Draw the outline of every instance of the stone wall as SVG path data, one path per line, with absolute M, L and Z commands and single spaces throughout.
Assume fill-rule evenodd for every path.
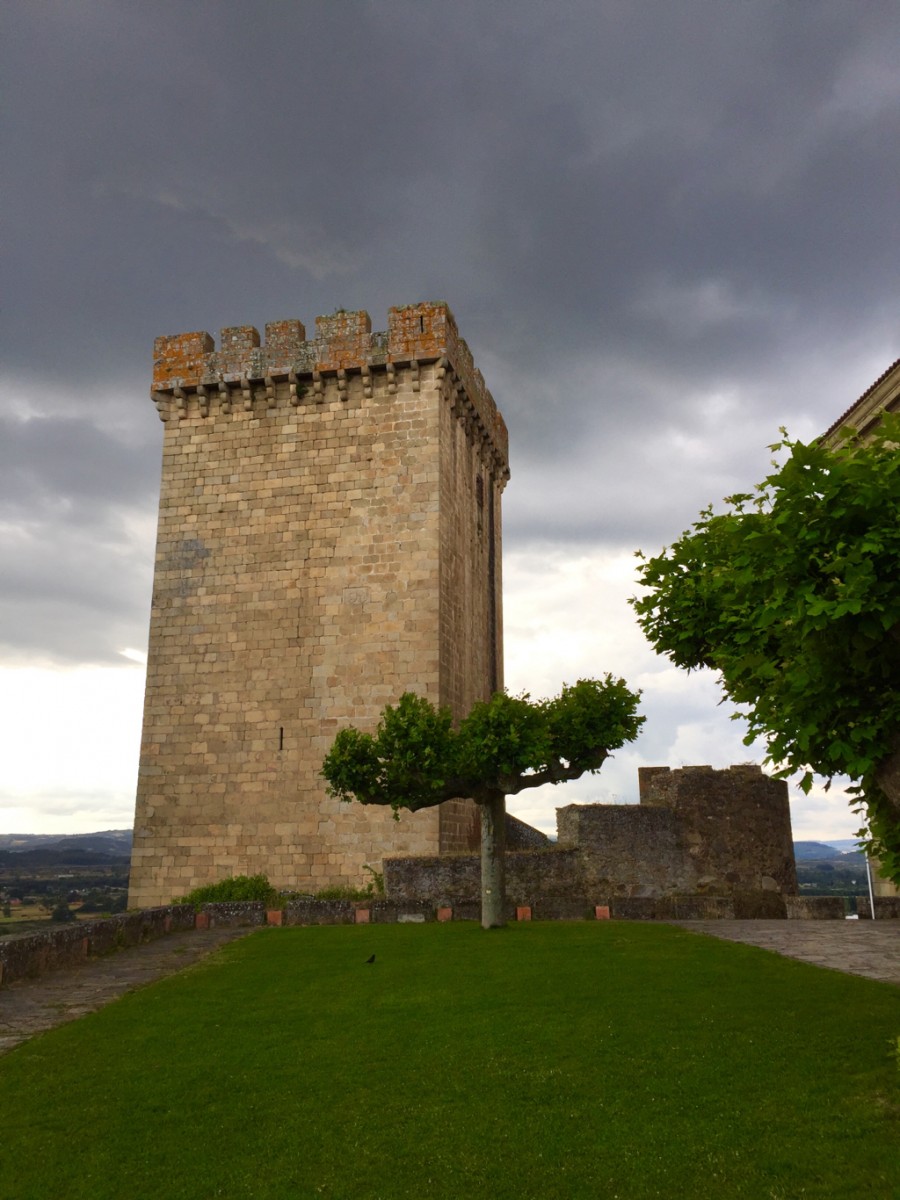
M 696 895 L 732 897 L 739 916 L 786 916 L 783 895 L 794 895 L 797 888 L 786 783 L 766 777 L 757 766 L 739 766 L 716 772 L 711 767 L 649 768 L 640 772 L 641 801 L 639 805 L 570 805 L 557 809 L 558 842 L 542 850 L 507 853 L 507 889 L 511 903 L 540 905 L 542 899 L 559 900 L 567 895 L 578 903 L 609 904 L 615 899 L 655 899 Z M 435 903 L 474 902 L 480 894 L 479 858 L 475 855 L 388 857 L 384 863 L 386 894 L 393 899 L 432 899 Z
M 373 726 L 381 708 L 408 689 L 450 706 L 458 717 L 501 682 L 500 495 L 508 475 L 506 429 L 445 304 L 424 304 L 390 310 L 388 332 L 373 333 L 365 312 L 342 312 L 318 319 L 313 340 L 297 320 L 269 324 L 264 345 L 251 327 L 223 329 L 218 351 L 208 333 L 191 333 L 156 339 L 153 396 L 165 425 L 160 509 L 130 895 L 132 906 L 164 903 L 194 887 L 236 874 L 265 873 L 278 888 L 301 890 L 362 883 L 366 863 L 378 869 L 384 853 L 422 853 L 469 848 L 478 842 L 477 812 L 468 800 L 413 814 L 345 805 L 328 797 L 318 771 L 336 731 L 344 725 Z
M 768 777 L 757 765 L 745 764 L 718 771 L 708 766 L 686 767 L 674 770 L 667 768 L 643 768 L 639 770 L 640 806 L 660 808 L 676 813 L 684 831 L 689 859 L 697 878 L 697 890 L 763 889 L 793 894 L 797 889 L 787 782 Z
M 177 905 L 121 914 L 113 917 L 53 927 L 33 933 L 14 935 L 0 940 L 0 984 L 6 986 L 20 979 L 33 978 L 55 970 L 76 966 L 90 956 L 104 955 L 118 949 L 154 940 L 169 933 L 192 929 L 196 926 L 193 906 Z
M 874 896 L 875 904 L 875 919 L 900 919 L 900 896 L 879 896 Z M 857 897 L 857 911 L 860 919 L 871 919 L 871 905 L 868 897 Z

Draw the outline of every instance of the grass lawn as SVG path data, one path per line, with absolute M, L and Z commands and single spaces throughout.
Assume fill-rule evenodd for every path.
M 900 990 L 655 924 L 529 923 L 486 934 L 473 924 L 263 929 L 188 970 L 19 1047 L 0 1060 L 0 1197 L 4 1200 L 176 1200 L 213 1197 L 254 1198 L 558 1200 L 663 1197 L 667 1200 L 811 1198 L 880 1200 L 900 1196 L 900 1070 L 890 1051 L 900 1031 Z

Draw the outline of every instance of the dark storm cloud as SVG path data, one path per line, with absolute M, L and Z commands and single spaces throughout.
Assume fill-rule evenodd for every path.
M 63 510 L 73 522 L 85 523 L 95 519 L 98 511 L 119 504 L 151 504 L 159 484 L 159 469 L 142 447 L 130 445 L 106 432 L 86 417 L 68 416 L 20 418 L 0 415 L 0 512 L 6 519 L 46 517 Z
M 513 475 L 506 503 L 507 542 L 652 548 L 678 534 L 702 505 L 760 478 L 781 422 L 810 435 L 827 425 L 897 353 L 896 276 L 900 87 L 893 57 L 900 20 L 896 3 L 658 2 L 358 2 L 135 4 L 90 1 L 15 5 L 5 13 L 3 155 L 13 170 L 5 206 L 6 296 L 2 320 L 10 421 L 0 430 L 6 603 L 0 635 L 8 645 L 68 660 L 110 660 L 145 624 L 160 431 L 146 392 L 155 335 L 297 316 L 306 323 L 337 306 L 367 308 L 381 329 L 390 303 L 447 298 L 510 425 Z

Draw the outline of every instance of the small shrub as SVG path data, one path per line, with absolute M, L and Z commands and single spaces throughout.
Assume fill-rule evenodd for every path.
M 383 898 L 385 894 L 383 872 L 379 872 L 366 863 L 362 869 L 369 873 L 370 878 L 361 887 L 343 886 L 335 886 L 322 889 L 312 894 L 316 899 L 329 900 L 348 900 L 357 901 Z
M 314 899 L 325 900 L 347 900 L 358 901 L 372 898 L 373 893 L 364 888 L 357 888 L 346 886 L 334 886 L 321 889 L 313 894 Z
M 364 864 L 363 870 L 369 873 L 370 878 L 366 886 L 367 894 L 371 896 L 384 897 L 385 893 L 384 878 L 383 872 L 377 871 L 368 864 Z
M 281 908 L 285 900 L 270 883 L 265 874 L 251 876 L 236 876 L 196 888 L 184 896 L 173 900 L 174 904 L 192 904 L 198 912 L 204 903 L 233 903 L 261 901 L 271 908 Z

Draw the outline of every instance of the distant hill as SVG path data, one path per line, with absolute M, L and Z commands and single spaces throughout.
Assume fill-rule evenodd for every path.
M 796 841 L 793 845 L 793 856 L 800 864 L 809 859 L 844 859 L 846 863 L 857 859 L 862 862 L 863 857 L 858 850 L 859 842 L 853 838 L 845 838 L 838 842 L 830 841 Z
M 131 859 L 132 830 L 112 830 L 92 833 L 63 835 L 57 834 L 14 834 L 0 835 L 0 864 L 10 866 L 21 864 L 23 868 L 56 865 L 102 866 Z
M 855 838 L 849 839 L 839 839 L 835 840 L 830 844 L 843 853 L 852 852 L 858 852 L 860 844 L 859 840 Z
M 795 860 L 800 861 L 811 859 L 831 859 L 838 856 L 839 851 L 832 845 L 816 841 L 794 841 L 794 848 Z

